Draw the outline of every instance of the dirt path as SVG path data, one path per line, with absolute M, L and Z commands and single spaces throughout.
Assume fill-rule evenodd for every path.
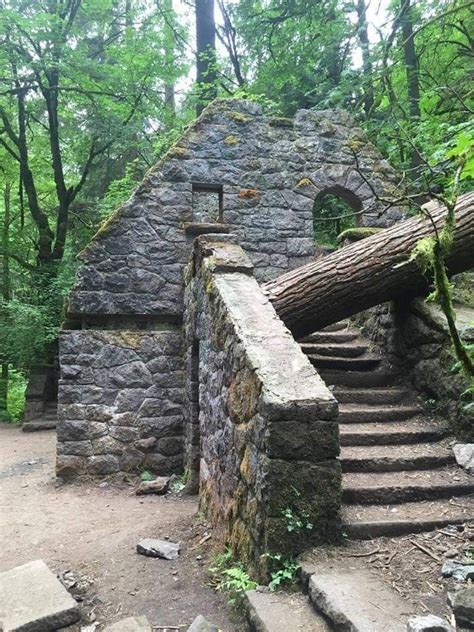
M 17 427 L 0 423 L 0 571 L 36 559 L 43 558 L 53 570 L 61 574 L 70 570 L 86 592 L 84 612 L 93 612 L 97 623 L 111 622 L 126 616 L 145 614 L 154 626 L 186 626 L 200 613 L 227 632 L 236 632 L 247 629 L 236 618 L 227 605 L 225 596 L 217 594 L 205 584 L 211 555 L 209 544 L 199 546 L 199 541 L 206 531 L 206 525 L 196 519 L 197 499 L 172 495 L 164 497 L 135 497 L 131 486 L 105 483 L 57 486 L 54 476 L 55 432 L 24 433 Z M 137 555 L 135 545 L 142 537 L 165 537 L 182 543 L 184 550 L 176 563 Z

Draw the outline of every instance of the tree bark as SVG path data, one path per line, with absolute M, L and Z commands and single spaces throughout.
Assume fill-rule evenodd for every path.
M 11 184 L 7 182 L 4 188 L 4 213 L 2 231 L 2 252 L 3 250 L 2 262 L 1 291 L 3 300 L 6 304 L 10 300 L 11 294 L 11 289 L 9 259 L 7 253 L 9 249 L 9 234 L 11 218 L 10 208 L 11 204 Z M 10 417 L 8 410 L 9 367 L 8 361 L 2 357 L 0 373 L 0 421 L 9 421 Z
M 425 293 L 429 287 L 429 280 L 423 274 L 417 262 L 409 259 L 419 239 L 434 235 L 434 225 L 438 231 L 444 226 L 447 210 L 443 205 L 431 202 L 426 208 L 432 218 L 418 217 L 401 222 L 372 236 L 345 247 L 319 260 L 289 272 L 263 286 L 278 314 L 296 337 L 304 336 L 328 325 L 384 302 Z M 456 207 L 456 222 L 452 247 L 446 260 L 449 276 L 466 270 L 474 266 L 474 192 L 459 197 Z
M 197 115 L 201 113 L 207 103 L 208 103 L 217 97 L 216 80 L 216 55 L 215 38 L 216 34 L 214 14 L 214 0 L 195 0 L 196 26 L 196 65 L 197 75 L 196 79 L 200 93 L 197 106 Z
M 373 72 L 370 51 L 370 46 L 368 32 L 368 26 L 366 12 L 366 5 L 365 0 L 357 0 L 356 8 L 358 19 L 358 34 L 362 55 L 364 82 L 363 91 L 364 89 L 364 109 L 367 119 L 370 116 L 374 103 Z

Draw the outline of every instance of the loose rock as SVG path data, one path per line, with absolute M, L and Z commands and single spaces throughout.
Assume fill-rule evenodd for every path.
M 474 443 L 464 444 L 459 443 L 454 445 L 453 448 L 454 455 L 458 464 L 469 472 L 469 473 L 474 474 Z
M 158 477 L 151 481 L 143 481 L 136 490 L 136 495 L 143 495 L 154 494 L 161 495 L 165 494 L 168 490 L 170 481 L 169 477 Z
M 454 598 L 453 610 L 457 626 L 462 627 L 466 627 L 469 629 L 474 629 L 474 588 L 465 588 L 467 589 L 462 589 L 457 592 Z
M 137 553 L 147 556 L 153 557 L 157 557 L 168 560 L 174 560 L 178 558 L 181 544 L 168 541 L 148 538 L 146 538 L 137 544 Z
M 407 632 L 454 632 L 453 628 L 448 622 L 441 618 L 433 615 L 428 615 L 424 616 L 416 616 L 409 619 L 407 625 Z
M 146 616 L 142 616 L 138 617 L 130 617 L 117 622 L 105 628 L 103 632 L 152 632 L 152 628 Z
M 466 581 L 469 579 L 474 579 L 474 564 L 464 564 L 460 562 L 453 560 L 447 560 L 443 565 L 441 573 L 445 577 L 452 577 L 459 581 Z
M 198 615 L 186 632 L 219 632 L 218 627 L 208 622 L 202 615 Z

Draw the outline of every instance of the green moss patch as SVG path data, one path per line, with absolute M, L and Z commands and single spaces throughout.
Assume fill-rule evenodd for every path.
M 381 228 L 365 227 L 360 227 L 356 228 L 350 228 L 344 231 L 338 235 L 337 239 L 339 244 L 346 240 L 353 242 L 359 241 L 367 237 L 369 237 L 380 232 Z

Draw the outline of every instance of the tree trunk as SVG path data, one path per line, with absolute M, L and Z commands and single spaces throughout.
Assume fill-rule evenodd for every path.
M 196 26 L 196 47 L 197 45 L 196 58 L 197 82 L 199 91 L 199 95 L 197 107 L 197 115 L 201 113 L 206 104 L 215 99 L 217 95 L 216 80 L 216 59 L 214 5 L 214 0 L 195 0 Z
M 433 202 L 425 207 L 430 213 L 433 223 L 430 219 L 418 217 L 401 222 L 372 236 L 345 247 L 319 260 L 289 272 L 263 286 L 279 315 L 296 337 L 304 336 L 318 329 L 381 303 L 400 298 L 425 293 L 430 284 L 415 261 L 409 261 L 413 250 L 419 240 L 434 234 L 433 222 L 439 230 L 443 227 L 447 212 L 444 206 Z M 446 261 L 450 275 L 467 270 L 473 266 L 474 238 L 474 192 L 459 197 L 456 207 L 456 224 L 451 252 Z
M 415 46 L 413 30 L 413 19 L 412 8 L 409 0 L 401 0 L 400 14 L 401 28 L 403 43 L 404 62 L 406 71 L 407 81 L 407 92 L 410 116 L 412 123 L 416 124 L 417 119 L 421 117 L 420 104 L 419 64 Z M 415 169 L 419 167 L 423 164 L 423 159 L 416 147 L 412 145 L 411 150 L 411 166 Z
M 10 283 L 10 277 L 9 258 L 6 254 L 9 250 L 10 207 L 11 197 L 11 188 L 10 183 L 6 182 L 4 190 L 4 213 L 2 231 L 2 267 L 1 288 L 3 301 L 7 304 L 10 299 L 11 294 Z M 4 357 L 1 362 L 0 377 L 0 421 L 9 421 L 10 417 L 8 410 L 9 365 Z
M 364 82 L 363 91 L 364 89 L 364 110 L 367 118 L 369 117 L 374 103 L 374 92 L 372 79 L 373 73 L 370 51 L 365 0 L 357 0 L 358 34 L 362 55 Z

